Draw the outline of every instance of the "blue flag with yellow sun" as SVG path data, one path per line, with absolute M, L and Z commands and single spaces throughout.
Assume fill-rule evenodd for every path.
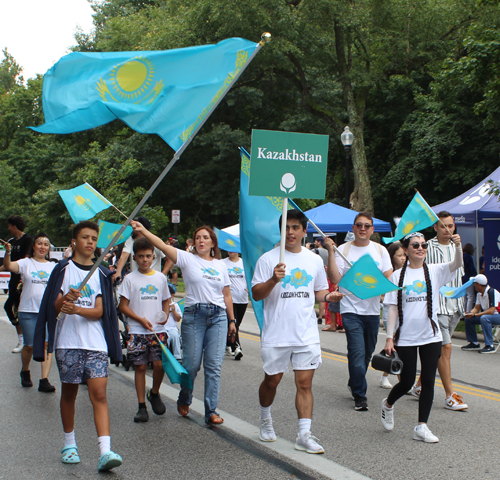
M 384 294 L 395 290 L 399 290 L 400 288 L 388 280 L 379 269 L 373 258 L 369 254 L 365 254 L 358 260 L 352 266 L 342 278 L 338 285 L 349 291 L 357 297 L 363 300 Z
M 232 252 L 241 253 L 240 240 L 239 238 L 235 236 L 221 230 L 217 228 L 213 228 L 218 240 L 218 244 L 219 248 L 228 252 Z
M 456 299 L 466 295 L 466 291 L 468 287 L 474 284 L 475 277 L 471 277 L 467 282 L 460 286 L 455 288 L 447 286 L 446 285 L 440 288 L 440 294 L 446 297 L 452 299 Z
M 177 151 L 218 101 L 225 93 L 232 80 L 244 66 L 258 44 L 239 38 L 230 38 L 215 44 L 163 51 L 121 52 L 75 52 L 61 58 L 44 76 L 42 101 L 45 124 L 31 128 L 37 132 L 64 134 L 78 132 L 106 124 L 118 118 L 140 133 L 155 133 Z
M 112 206 L 112 203 L 110 202 L 96 190 L 87 183 L 86 183 L 75 188 L 68 190 L 62 190 L 58 191 L 72 219 L 75 224 L 81 221 L 88 220 L 92 218 L 99 212 Z
M 97 244 L 97 248 L 106 248 L 114 237 L 118 232 L 122 226 L 121 224 L 117 224 L 101 220 L 100 219 L 98 223 L 99 227 L 99 234 Z M 126 228 L 115 244 L 116 245 L 120 244 L 126 241 L 131 235 L 133 231 L 132 227 L 129 224 Z
M 420 231 L 431 226 L 438 221 L 438 218 L 424 199 L 419 192 L 417 192 L 402 216 L 393 238 L 383 237 L 382 239 L 385 244 L 388 244 L 398 240 L 413 232 Z

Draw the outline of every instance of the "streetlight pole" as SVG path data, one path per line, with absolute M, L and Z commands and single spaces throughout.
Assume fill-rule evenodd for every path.
M 346 208 L 350 208 L 350 161 L 351 157 L 350 152 L 354 137 L 348 126 L 346 126 L 343 133 L 341 135 L 341 141 L 344 147 L 346 153 L 345 174 L 345 204 Z

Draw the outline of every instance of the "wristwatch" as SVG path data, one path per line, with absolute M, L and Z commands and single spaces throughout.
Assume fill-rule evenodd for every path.
M 230 323 L 236 323 L 236 320 L 234 319 L 232 319 L 227 321 Z

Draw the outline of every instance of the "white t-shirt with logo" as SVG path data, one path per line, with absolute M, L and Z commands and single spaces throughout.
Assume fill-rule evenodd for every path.
M 21 275 L 23 286 L 18 312 L 38 313 L 43 295 L 51 273 L 56 265 L 54 262 L 38 262 L 31 258 L 24 258 L 17 261 L 19 268 L 19 274 Z
M 315 292 L 329 289 L 323 262 L 320 256 L 303 247 L 299 253 L 292 253 L 286 250 L 284 260 L 286 267 L 286 276 L 273 289 L 268 297 L 264 299 L 264 323 L 261 338 L 261 346 L 266 347 L 299 346 L 320 343 L 316 314 L 314 309 L 315 301 Z M 280 249 L 276 248 L 261 256 L 258 260 L 252 282 L 252 286 L 266 282 L 274 275 L 274 269 L 279 262 Z
M 226 264 L 228 272 L 229 278 L 231 283 L 230 288 L 234 303 L 241 304 L 247 304 L 249 300 L 246 281 L 243 260 L 239 258 L 238 262 L 232 262 L 230 258 L 227 258 L 222 261 Z
M 437 317 L 439 305 L 439 289 L 455 277 L 455 272 L 451 273 L 447 262 L 446 264 L 434 264 L 428 265 L 430 279 L 432 287 L 432 317 L 436 326 L 436 333 L 434 333 L 428 314 L 427 305 L 427 288 L 423 267 L 418 269 L 406 268 L 403 286 L 402 301 L 403 323 L 401 327 L 397 346 L 415 346 L 442 341 L 442 336 Z M 392 305 L 397 305 L 397 291 L 393 291 L 386 294 L 385 303 Z M 392 273 L 391 280 L 395 285 L 399 285 L 402 268 Z M 399 327 L 399 318 L 398 318 L 395 329 Z
M 144 274 L 137 270 L 125 276 L 119 290 L 119 295 L 124 297 L 129 300 L 129 307 L 135 314 L 150 321 L 153 325 L 154 331 L 158 333 L 166 332 L 166 326 L 156 323 L 155 318 L 157 313 L 163 311 L 163 301 L 168 300 L 171 296 L 168 287 L 168 283 L 165 276 L 161 273 L 153 270 L 148 274 Z M 129 333 L 134 334 L 141 334 L 146 335 L 153 333 L 136 320 L 127 316 L 129 325 Z
M 344 252 L 347 250 L 345 243 L 338 248 L 347 258 L 352 264 L 360 259 L 364 254 L 369 254 L 378 266 L 379 270 L 383 273 L 392 269 L 391 260 L 386 248 L 379 245 L 374 242 L 370 241 L 369 245 L 362 247 L 358 247 L 351 243 L 347 256 Z M 340 308 L 340 313 L 354 313 L 360 315 L 380 315 L 380 296 L 373 297 L 365 300 L 360 299 L 354 295 L 350 294 L 345 296 L 341 299 Z M 335 261 L 338 267 L 340 275 L 344 276 L 351 267 L 342 259 L 338 253 L 335 253 Z M 349 291 L 340 286 L 339 293 L 350 293 Z
M 222 260 L 213 259 L 211 262 L 203 259 L 196 254 L 189 253 L 182 250 L 177 250 L 177 265 L 181 268 L 185 284 L 186 293 L 185 300 L 185 308 L 200 303 L 217 305 L 226 310 L 226 307 L 222 291 L 225 286 L 230 286 L 230 282 L 226 265 Z
M 180 322 L 176 322 L 174 316 L 172 312 L 170 312 L 169 315 L 168 320 L 165 326 L 168 328 L 179 328 L 177 327 L 179 323 Z M 179 306 L 175 301 L 171 304 L 173 305 L 176 312 L 176 313 L 180 315 L 182 320 L 182 312 Z
M 136 261 L 134 260 L 133 255 L 134 255 L 133 250 L 134 239 L 130 236 L 125 243 L 123 250 L 125 252 L 131 254 L 130 260 L 131 272 L 138 270 L 138 266 Z M 154 252 L 155 258 L 151 266 L 153 270 L 160 272 L 162 271 L 161 264 L 161 259 L 165 257 L 165 255 L 162 251 L 155 247 L 154 248 Z
M 108 351 L 101 320 L 92 320 L 76 314 L 74 315 L 65 315 L 63 319 L 58 321 L 56 331 L 56 349 L 81 349 L 106 352 Z M 99 268 L 93 274 L 89 281 L 81 291 L 82 296 L 74 303 L 81 308 L 95 308 L 96 297 L 101 296 L 101 288 L 99 276 Z M 79 268 L 71 259 L 64 271 L 64 277 L 61 288 L 62 295 L 64 295 L 69 292 L 70 288 L 77 288 L 86 276 L 91 266 L 86 270 Z

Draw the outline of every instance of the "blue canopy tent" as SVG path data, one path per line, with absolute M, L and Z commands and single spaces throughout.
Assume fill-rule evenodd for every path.
M 495 196 L 490 194 L 490 186 L 489 180 L 500 181 L 500 166 L 494 172 L 479 183 L 464 193 L 453 199 L 433 207 L 432 210 L 436 213 L 443 211 L 449 211 L 453 217 L 458 228 L 457 232 L 461 235 L 463 244 L 468 243 L 474 244 L 476 248 L 476 268 L 481 248 L 484 243 L 483 219 L 500 218 L 500 200 Z
M 347 232 L 352 230 L 354 219 L 358 212 L 340 206 L 329 202 L 304 212 L 324 233 L 335 232 Z M 374 232 L 390 232 L 392 231 L 390 223 L 374 218 L 373 220 L 375 228 Z M 317 232 L 309 223 L 307 230 L 307 232 Z

